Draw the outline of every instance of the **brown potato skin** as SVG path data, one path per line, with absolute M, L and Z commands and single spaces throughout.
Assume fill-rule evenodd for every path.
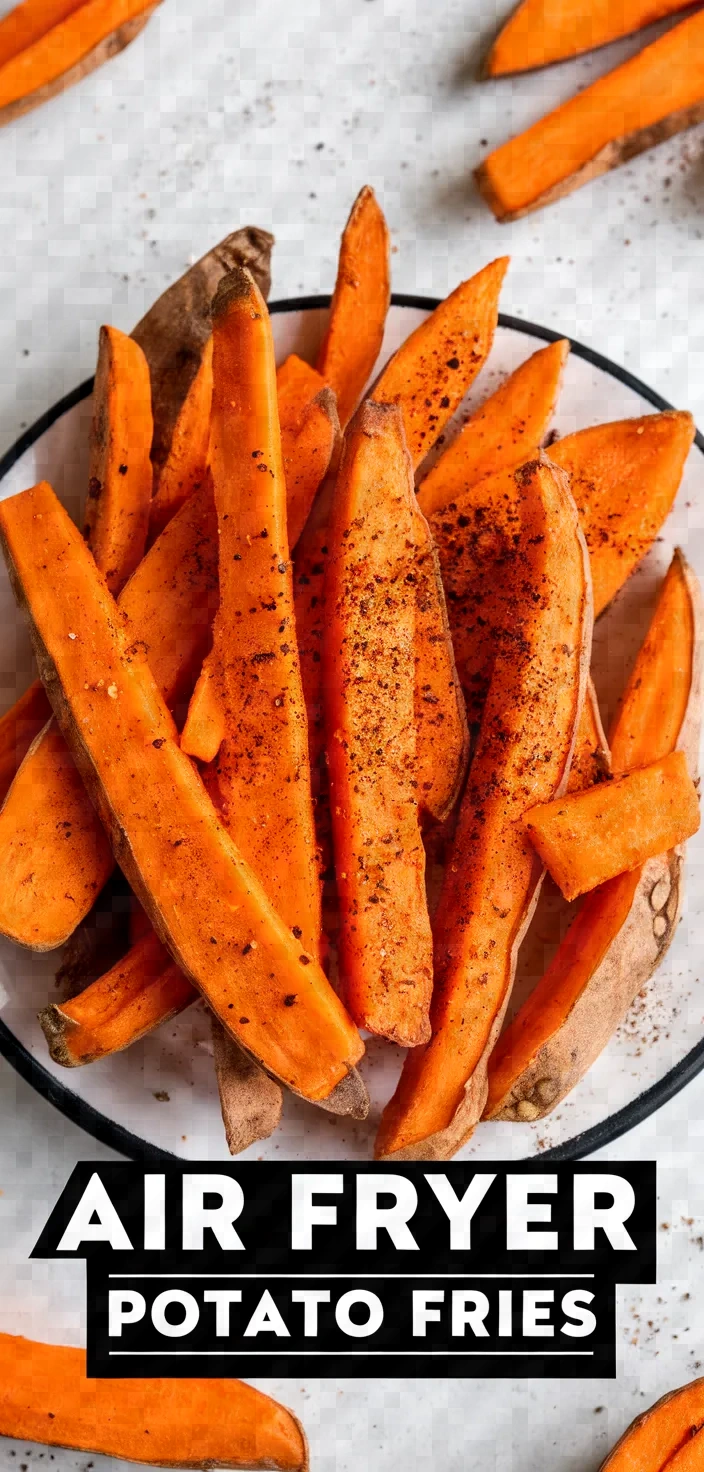
M 178 415 L 200 365 L 205 346 L 211 335 L 211 302 L 222 278 L 236 266 L 245 266 L 251 271 L 264 297 L 268 296 L 271 283 L 270 262 L 274 239 L 268 232 L 254 226 L 247 226 L 232 233 L 207 253 L 158 298 L 131 334 L 145 354 L 150 370 L 154 424 L 152 451 L 156 491 L 160 469 L 167 457 Z

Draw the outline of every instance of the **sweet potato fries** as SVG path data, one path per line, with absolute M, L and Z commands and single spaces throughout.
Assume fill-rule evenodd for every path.
M 0 933 L 35 950 L 52 949 L 77 931 L 118 863 L 138 901 L 129 938 L 81 977 L 80 955 L 72 967 L 73 995 L 52 1001 L 40 1018 L 55 1062 L 82 1067 L 124 1049 L 199 998 L 212 1012 L 214 1062 L 228 1142 L 238 1152 L 276 1128 L 285 1087 L 331 1111 L 364 1117 L 368 1096 L 355 1067 L 365 1051 L 358 1027 L 410 1049 L 396 1093 L 384 1111 L 376 1149 L 381 1158 L 446 1158 L 463 1145 L 482 1118 L 538 1119 L 578 1081 L 669 944 L 679 911 L 684 841 L 699 827 L 695 749 L 702 693 L 698 593 L 691 570 L 676 556 L 608 746 L 589 674 L 592 623 L 653 545 L 674 500 L 694 433 L 690 415 L 673 411 L 581 429 L 544 450 L 570 345 L 561 339 L 538 350 L 469 414 L 462 402 L 491 350 L 505 259 L 486 265 L 427 316 L 373 380 L 389 302 L 388 231 L 373 192 L 362 190 L 343 233 L 329 325 L 314 366 L 292 353 L 277 369 L 266 302 L 270 237 L 251 228 L 229 237 L 162 297 L 129 339 L 105 328 L 95 398 L 92 474 L 85 542 L 45 482 L 0 504 L 0 533 L 14 586 L 29 618 L 42 679 L 0 723 Z M 568 895 L 587 893 L 571 929 L 534 994 L 501 1035 L 519 950 L 538 898 L 545 862 Z

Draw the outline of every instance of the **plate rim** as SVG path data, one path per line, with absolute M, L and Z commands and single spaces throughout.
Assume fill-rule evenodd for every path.
M 187 1159 L 141 1138 L 88 1103 L 48 1071 L 0 1018 L 0 1054 L 33 1089 L 68 1119 L 93 1138 L 139 1164 L 161 1164 Z M 572 1162 L 608 1145 L 647 1119 L 691 1082 L 704 1067 L 704 1037 L 660 1079 L 619 1110 L 560 1144 L 524 1158 Z M 630 371 L 599 352 L 565 334 L 520 317 L 499 312 L 498 325 L 547 342 L 569 340 L 571 352 L 627 386 L 660 411 L 672 411 L 674 406 Z M 20 435 L 0 459 L 0 483 L 20 458 L 55 422 L 92 392 L 94 379 L 90 377 L 61 398 Z M 319 294 L 279 299 L 268 304 L 270 314 L 329 308 L 332 296 Z M 440 304 L 440 298 L 404 293 L 392 293 L 390 305 L 432 311 Z M 696 430 L 693 442 L 704 456 L 704 435 Z

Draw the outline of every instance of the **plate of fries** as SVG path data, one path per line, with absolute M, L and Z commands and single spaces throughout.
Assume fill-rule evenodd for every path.
M 698 784 L 702 643 L 698 578 L 704 571 L 704 447 L 690 419 L 615 365 L 550 330 L 498 313 L 505 258 L 487 265 L 443 302 L 390 294 L 388 232 L 372 190 L 362 190 L 343 234 L 334 296 L 269 303 L 271 237 L 253 228 L 234 232 L 166 292 L 130 336 L 103 327 L 96 373 L 19 440 L 0 465 L 0 660 L 4 713 L 0 717 L 0 1049 L 42 1094 L 97 1137 L 133 1158 L 402 1159 L 576 1157 L 621 1134 L 685 1083 L 704 1063 L 704 1011 L 697 978 L 703 949 Z

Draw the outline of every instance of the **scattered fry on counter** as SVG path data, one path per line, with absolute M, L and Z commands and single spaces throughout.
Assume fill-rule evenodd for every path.
M 620 0 L 617 6 L 610 0 L 590 0 L 587 6 L 583 0 L 521 0 L 493 44 L 484 67 L 483 76 L 490 77 L 509 75 L 550 65 L 602 46 L 689 7 L 696 0 Z
M 142 30 L 161 0 L 62 0 L 26 0 L 0 22 L 0 126 L 20 117 L 72 86 L 130 44 Z
M 84 1350 L 33 1341 L 20 1336 L 0 1334 L 0 1434 L 15 1439 L 110 1456 L 132 1462 L 202 1470 L 218 1467 L 271 1469 L 275 1472 L 308 1472 L 308 1446 L 303 1428 L 291 1411 L 256 1389 L 237 1379 L 87 1379 Z
M 474 172 L 478 188 L 498 221 L 512 221 L 557 201 L 587 183 L 696 124 L 704 119 L 704 12 L 699 11 L 679 23 L 614 70 L 601 77 L 528 128 L 493 151 Z M 627 12 L 636 8 L 601 4 L 599 10 L 608 27 L 610 15 L 624 20 L 628 30 Z M 658 3 L 641 7 L 649 20 L 685 7 Z M 514 18 L 518 30 L 521 18 L 520 10 Z
M 599 1472 L 660 1472 L 698 1472 L 702 1459 L 702 1438 L 704 1423 L 704 1378 L 699 1378 L 680 1388 L 665 1395 L 650 1408 L 635 1419 L 603 1462 Z

